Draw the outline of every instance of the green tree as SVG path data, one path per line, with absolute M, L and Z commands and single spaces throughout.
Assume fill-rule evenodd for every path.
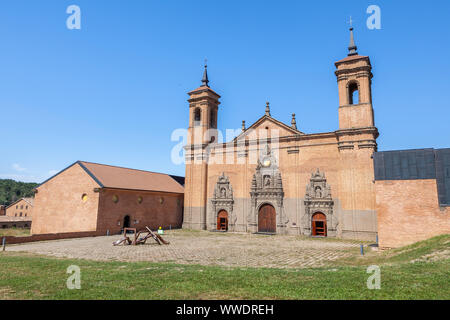
M 15 201 L 21 198 L 28 197 L 34 197 L 33 189 L 39 185 L 36 183 L 29 183 L 19 182 L 9 179 L 0 179 L 0 204 L 9 205 Z

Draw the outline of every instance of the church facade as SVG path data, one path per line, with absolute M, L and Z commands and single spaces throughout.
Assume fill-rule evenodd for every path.
M 271 116 L 269 102 L 266 106 L 265 114 L 247 129 L 244 122 L 241 131 L 233 141 L 223 143 L 219 142 L 220 133 L 217 127 L 217 118 L 220 114 L 220 95 L 210 88 L 206 68 L 201 86 L 189 93 L 189 115 L 188 142 L 185 147 L 186 166 L 183 228 L 209 230 L 322 236 L 376 240 L 377 226 L 373 155 L 377 150 L 377 138 L 379 134 L 374 122 L 371 86 L 372 78 L 370 57 L 357 54 L 352 29 L 348 56 L 335 63 L 339 102 L 336 114 L 339 119 L 339 127 L 336 131 L 321 133 L 304 133 L 297 127 L 294 113 L 291 124 L 282 123 Z

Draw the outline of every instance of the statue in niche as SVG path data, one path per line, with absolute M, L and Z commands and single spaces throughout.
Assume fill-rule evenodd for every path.
M 320 187 L 318 186 L 317 185 L 315 192 L 316 198 L 322 198 L 322 192 Z
M 270 187 L 271 183 L 271 180 L 269 176 L 265 176 L 264 179 L 264 187 Z

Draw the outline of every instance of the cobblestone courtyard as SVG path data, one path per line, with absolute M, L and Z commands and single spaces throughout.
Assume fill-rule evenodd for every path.
M 170 241 L 170 245 L 159 246 L 150 238 L 145 245 L 133 246 L 113 246 L 112 242 L 121 238 L 119 235 L 104 237 L 59 240 L 7 246 L 7 251 L 23 251 L 57 257 L 86 259 L 104 261 L 131 261 L 170 262 L 184 264 L 214 265 L 236 267 L 302 268 L 326 266 L 336 259 L 358 255 L 360 242 L 336 239 L 321 239 L 296 236 L 275 236 L 248 234 L 226 233 L 216 233 L 204 231 L 195 231 L 175 230 L 166 233 L 163 239 Z

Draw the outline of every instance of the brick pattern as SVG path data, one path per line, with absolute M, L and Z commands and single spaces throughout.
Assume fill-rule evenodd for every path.
M 406 180 L 376 181 L 375 185 L 376 195 L 376 207 L 378 218 L 378 227 L 379 243 L 380 247 L 399 247 L 430 238 L 437 235 L 450 233 L 450 207 L 439 207 L 437 195 L 437 187 L 435 179 L 424 179 L 422 180 Z
M 123 227 L 124 219 L 127 214 L 130 218 L 130 227 L 139 229 L 143 229 L 147 226 L 153 229 L 161 227 L 165 229 L 174 228 L 181 228 L 182 222 L 183 194 L 174 194 L 158 192 L 132 191 L 107 189 L 100 192 L 97 231 L 103 232 L 104 235 L 108 229 L 112 233 L 118 233 Z M 112 197 L 117 197 L 118 201 L 114 202 Z M 141 204 L 138 200 L 142 200 Z

